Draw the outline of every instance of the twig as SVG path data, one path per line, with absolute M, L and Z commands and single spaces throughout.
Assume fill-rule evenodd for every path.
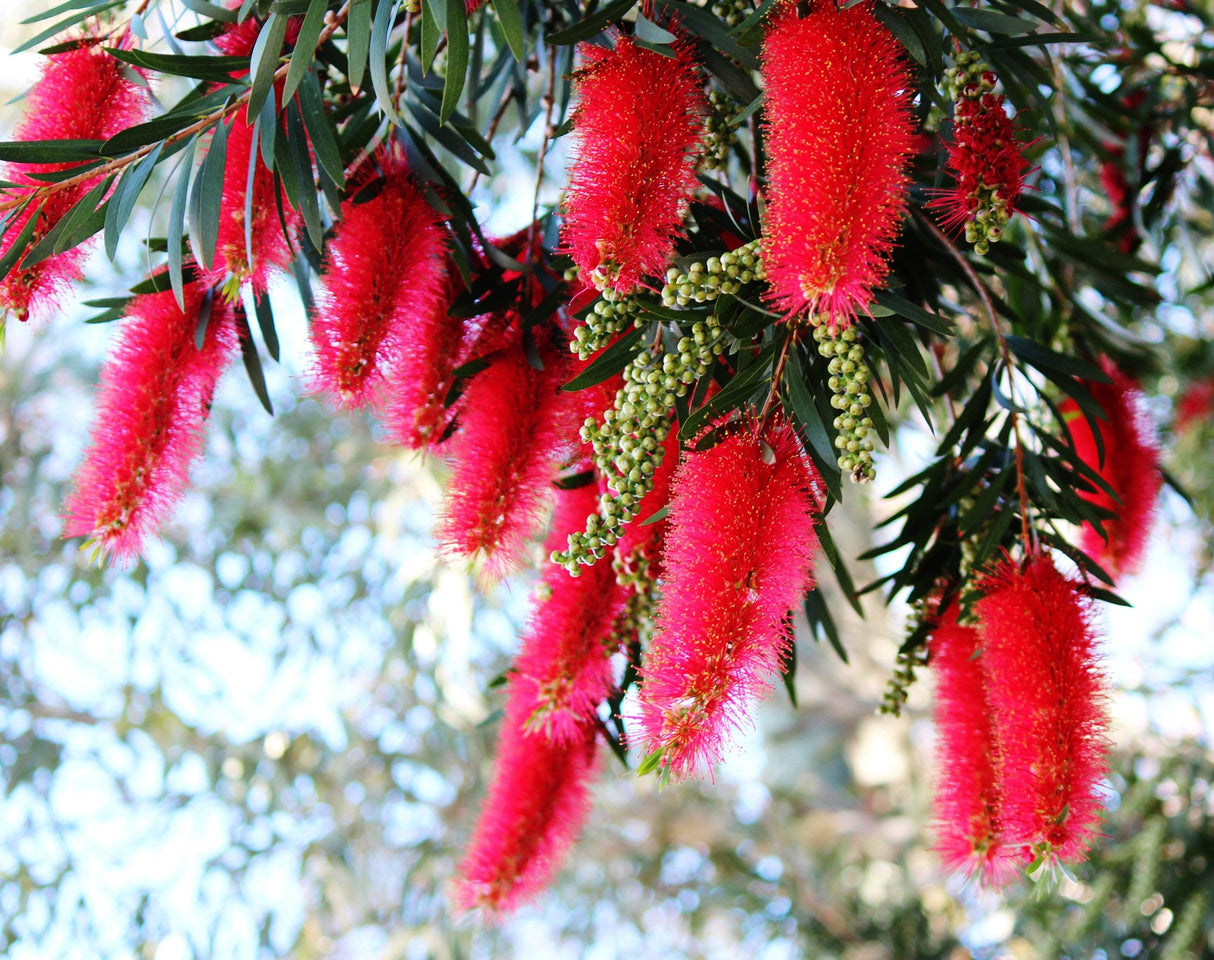
M 1021 536 L 1026 557 L 1032 553 L 1032 537 L 1028 514 L 1028 503 L 1024 464 L 1023 444 L 1017 407 L 1014 373 L 1016 366 L 1011 350 L 988 290 L 966 258 L 958 251 L 934 222 L 923 211 L 915 210 L 916 215 L 958 264 L 978 295 L 997 341 L 1004 367 L 1008 377 L 1008 387 L 1012 408 L 1009 412 L 1013 429 L 1017 495 L 1020 503 L 1021 523 Z
M 486 142 L 491 144 L 500 123 L 513 98 L 513 92 L 507 89 L 492 119 L 485 138 Z M 481 175 L 480 170 L 474 170 L 472 179 L 468 189 L 470 193 L 476 186 Z
M 760 424 L 765 425 L 776 398 L 780 386 L 790 350 L 797 333 L 795 329 L 785 337 L 773 369 L 771 385 L 767 398 L 760 414 Z
M 205 115 L 185 128 L 167 136 L 163 140 L 144 145 L 126 156 L 116 158 L 98 167 L 92 167 L 76 176 L 27 191 L 11 199 L 0 201 L 0 214 L 41 197 L 47 197 L 69 188 L 104 177 L 110 173 L 122 169 L 150 153 L 160 144 L 166 146 L 189 137 L 224 119 L 245 103 L 253 91 L 251 85 L 231 102 Z M 343 23 L 349 11 L 350 0 L 346 2 L 325 26 L 318 38 L 316 45 L 317 49 L 324 44 Z M 284 79 L 289 68 L 289 59 L 274 72 L 274 82 Z

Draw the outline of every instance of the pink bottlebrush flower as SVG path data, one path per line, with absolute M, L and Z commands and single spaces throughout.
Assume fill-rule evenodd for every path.
M 107 139 L 145 118 L 149 105 L 148 93 L 127 78 L 126 66 L 104 50 L 96 39 L 85 38 L 74 48 L 49 56 L 42 75 L 28 95 L 26 113 L 15 134 L 15 139 L 24 142 L 52 139 Z M 56 254 L 26 269 L 15 266 L 0 282 L 0 317 L 9 312 L 23 322 L 33 315 L 41 318 L 54 310 L 67 285 L 80 278 L 88 248 L 81 246 Z M 68 187 L 48 190 L 43 201 L 35 200 L 11 222 L 0 245 L 0 255 L 7 253 L 34 215 L 39 218 L 29 243 L 31 250 L 102 178 L 93 177 Z M 9 198 L 30 195 L 48 185 L 32 175 L 72 169 L 75 163 L 24 163 L 6 165 L 0 178 L 18 185 L 5 191 Z
M 1001 752 L 1002 823 L 1004 844 L 1029 844 L 1034 855 L 1065 861 L 1081 860 L 1097 829 L 1102 806 L 1098 788 L 1106 769 L 1105 681 L 1098 665 L 1090 605 L 1080 584 L 1061 575 L 1047 555 L 1035 555 L 1022 568 L 1008 557 L 976 585 L 983 596 L 974 607 L 979 621 L 987 696 Z
M 340 223 L 327 247 L 323 286 L 311 327 L 311 338 L 316 354 L 312 371 L 313 390 L 326 394 L 337 407 L 353 409 L 375 403 L 386 386 L 391 393 L 424 391 L 427 396 L 438 384 L 423 382 L 440 378 L 438 371 L 458 348 L 459 326 L 447 320 L 447 261 L 441 216 L 433 210 L 412 181 L 402 150 L 380 149 L 375 158 L 383 185 L 371 199 L 357 204 L 353 198 L 342 203 Z
M 942 191 L 928 205 L 941 210 L 947 228 L 964 228 L 967 241 L 974 244 L 978 254 L 986 254 L 990 242 L 1000 240 L 1004 226 L 1014 213 L 1023 189 L 1024 174 L 1028 166 L 1012 119 L 1006 112 L 1004 95 L 993 93 L 998 77 L 972 54 L 962 55 L 952 73 L 958 92 L 954 102 L 953 139 L 947 146 L 948 156 L 946 167 L 954 176 L 955 186 Z
M 1173 426 L 1174 432 L 1179 436 L 1190 432 L 1199 424 L 1209 419 L 1214 409 L 1214 376 L 1189 382 L 1176 404 Z
M 1099 474 L 1117 495 L 1117 501 L 1102 489 L 1080 494 L 1090 503 L 1114 513 L 1114 517 L 1103 522 L 1104 537 L 1091 522 L 1084 524 L 1081 548 L 1117 576 L 1136 571 L 1144 556 L 1155 514 L 1157 501 L 1162 484 L 1159 448 L 1154 425 L 1136 381 L 1121 373 L 1107 356 L 1101 360 L 1101 367 L 1111 379 L 1110 383 L 1083 381 L 1084 385 L 1107 415 L 1107 420 L 1098 424 L 1104 448 L 1102 461 L 1091 425 L 1074 400 L 1068 400 L 1059 407 L 1079 459 Z
M 221 284 L 230 299 L 247 280 L 256 294 L 264 293 L 271 274 L 288 266 L 292 257 L 290 243 L 279 218 L 273 173 L 265 164 L 259 147 L 256 156 L 252 155 L 253 127 L 243 107 L 226 123 L 227 133 L 224 179 L 221 195 L 219 227 L 213 264 L 207 278 L 211 284 Z M 298 232 L 302 216 L 285 201 L 282 210 L 288 233 Z M 250 164 L 254 165 L 251 206 L 248 202 Z M 246 232 L 246 206 L 251 210 L 251 228 Z
M 1026 862 L 1026 847 L 1005 843 L 1003 825 L 1003 787 L 1000 768 L 1001 747 L 994 728 L 986 690 L 986 678 L 981 657 L 981 637 L 975 628 L 958 624 L 955 606 L 941 617 L 929 640 L 930 662 L 937 677 L 934 712 L 937 737 L 935 811 L 938 832 L 937 849 L 946 867 L 998 887 L 1009 881 L 1020 864 Z
M 514 667 L 513 683 L 538 705 L 527 721 L 527 730 L 541 732 L 553 742 L 573 744 L 585 738 L 587 726 L 597 722 L 596 709 L 615 686 L 610 658 L 615 649 L 611 628 L 623 605 L 624 593 L 617 584 L 610 564 L 600 563 L 573 577 L 562 566 L 548 563 L 533 598 L 534 607 Z M 563 548 L 570 532 L 583 529 L 587 516 L 596 510 L 598 485 L 590 485 L 558 493 L 555 518 L 548 542 Z
M 585 44 L 579 48 L 584 65 L 573 76 L 579 101 L 572 117 L 578 152 L 571 166 L 564 215 L 563 243 L 587 282 L 622 293 L 633 292 L 643 276 L 663 273 L 695 187 L 696 153 L 704 131 L 707 103 L 689 45 L 674 44 L 671 58 L 640 47 L 627 37 L 618 37 L 614 51 Z
M 454 899 L 459 910 L 481 907 L 498 919 L 544 889 L 581 829 L 590 809 L 589 787 L 597 770 L 596 729 L 587 726 L 574 743 L 556 743 L 541 732 L 528 730 L 528 722 L 538 707 L 528 688 L 511 681 L 507 689 L 507 704 L 499 738 L 493 776 L 473 838 L 460 865 Z
M 451 468 L 444 513 L 437 526 L 437 537 L 449 553 L 464 557 L 482 556 L 486 559 L 485 574 L 497 580 L 518 566 L 526 540 L 533 533 L 552 495 L 552 482 L 576 435 L 570 398 L 559 389 L 567 379 L 565 355 L 553 345 L 541 345 L 540 356 L 545 369 L 537 370 L 529 363 L 516 327 L 510 329 L 504 346 L 491 356 L 490 365 L 472 378 L 464 394 L 459 429 L 449 444 Z
M 763 242 L 764 267 L 772 289 L 771 300 L 790 315 L 819 314 L 830 324 L 848 325 L 858 310 L 866 309 L 874 288 L 888 273 L 887 255 L 893 247 L 905 206 L 905 165 L 915 146 L 910 104 L 911 79 L 898 42 L 875 17 L 871 0 L 837 10 L 833 0 L 813 0 L 811 13 L 801 18 L 796 4 L 784 2 L 773 15 L 763 45 L 762 59 L 766 93 L 765 129 L 768 152 L 767 220 Z
M 655 619 L 655 635 L 641 668 L 639 737 L 648 752 L 661 751 L 663 768 L 677 780 L 718 761 L 732 729 L 748 721 L 750 701 L 766 692 L 791 643 L 788 615 L 812 585 L 812 556 L 817 543 L 814 529 L 821 503 L 821 483 L 790 424 L 777 421 L 764 428 L 750 422 L 725 427 L 726 435 L 714 447 L 686 454 L 675 475 L 663 556 L 663 587 Z
M 203 446 L 203 432 L 216 382 L 236 351 L 237 335 L 231 310 L 216 300 L 201 351 L 195 346 L 195 329 L 207 290 L 200 282 L 185 286 L 185 310 L 179 309 L 172 292 L 142 295 L 133 299 L 117 345 L 103 368 L 90 446 L 75 478 L 74 488 L 65 505 L 65 536 L 88 535 L 102 551 L 126 563 L 140 554 L 145 538 L 165 521 L 187 486 L 190 467 Z

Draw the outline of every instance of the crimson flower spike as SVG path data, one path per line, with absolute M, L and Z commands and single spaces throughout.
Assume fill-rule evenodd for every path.
M 584 739 L 587 726 L 597 723 L 596 709 L 614 687 L 610 657 L 618 645 L 612 642 L 612 626 L 626 598 L 609 563 L 599 563 L 573 578 L 561 566 L 549 563 L 534 594 L 534 607 L 524 635 L 511 682 L 519 687 L 519 694 L 533 699 L 537 706 L 527 723 L 528 732 L 539 732 L 554 742 L 572 744 Z M 596 512 L 598 484 L 590 484 L 559 493 L 548 549 L 559 548 L 565 544 L 570 532 L 582 529 L 589 514 Z
M 338 407 L 350 409 L 375 404 L 387 386 L 389 393 L 409 389 L 444 359 L 437 350 L 458 348 L 459 326 L 455 327 L 455 343 L 436 342 L 452 324 L 447 319 L 447 260 L 442 217 L 431 207 L 412 180 L 403 151 L 396 145 L 375 152 L 378 180 L 370 170 L 352 188 L 352 196 L 341 205 L 341 219 L 327 248 L 323 285 L 310 329 L 315 354 L 311 386 Z M 360 200 L 360 191 L 374 192 L 370 199 Z
M 192 461 L 200 454 L 215 384 L 235 353 L 237 335 L 231 310 L 220 301 L 213 302 L 201 350 L 194 341 L 199 316 L 212 292 L 196 281 L 184 287 L 184 310 L 178 308 L 173 291 L 138 296 L 132 301 L 117 344 L 103 368 L 90 445 L 65 506 L 65 536 L 87 535 L 101 552 L 132 563 L 142 551 L 145 538 L 164 522 L 185 490 Z
M 40 78 L 27 96 L 26 114 L 14 134 L 17 141 L 68 139 L 105 140 L 144 119 L 150 103 L 147 91 L 128 79 L 125 65 L 106 52 L 96 38 L 83 38 L 72 48 L 49 56 Z M 53 312 L 67 285 L 81 277 L 87 249 L 78 245 L 23 269 L 19 264 L 0 280 L 0 326 L 6 312 L 25 322 L 32 315 L 39 320 Z M 8 252 L 34 217 L 38 217 L 26 249 L 32 249 L 102 178 L 97 176 L 47 194 L 44 200 L 33 200 L 9 225 L 0 246 L 0 255 Z M 48 184 L 33 175 L 68 170 L 74 163 L 24 163 L 7 165 L 0 178 L 17 185 L 10 196 L 29 195 Z
M 639 739 L 666 775 L 679 780 L 720 760 L 732 730 L 748 722 L 750 701 L 766 693 L 787 652 L 791 639 L 787 616 L 812 586 L 812 558 L 817 542 L 814 530 L 821 506 L 821 483 L 790 423 L 774 420 L 764 427 L 753 421 L 723 427 L 727 434 L 712 447 L 687 454 L 675 474 L 662 562 L 664 580 L 655 618 L 655 635 L 641 668 Z
M 936 739 L 935 815 L 938 835 L 936 847 L 947 869 L 958 870 L 991 886 L 1003 886 L 1025 860 L 1026 847 L 1005 843 L 1003 833 L 1003 786 L 1000 775 L 1001 748 L 992 722 L 979 633 L 975 628 L 958 624 L 955 604 L 942 615 L 929 640 L 930 663 L 937 677 L 934 708 Z
M 1106 771 L 1105 679 L 1097 663 L 1092 610 L 1080 584 L 1061 575 L 1047 555 L 1037 553 L 1021 566 L 1007 557 L 975 585 L 983 595 L 975 606 L 981 638 L 987 697 L 1000 749 L 1003 843 L 1027 845 L 1044 865 L 1082 859 L 1099 825 L 1101 811 L 1100 782 Z
M 677 43 L 670 48 L 674 56 L 664 56 L 636 45 L 630 38 L 620 36 L 613 50 L 585 44 L 579 48 L 583 66 L 573 74 L 578 103 L 572 118 L 577 152 L 570 170 L 564 213 L 563 243 L 587 284 L 625 294 L 633 292 L 643 276 L 663 273 L 696 185 L 695 169 L 707 111 L 707 102 L 689 44 Z
M 539 706 L 530 686 L 512 681 L 507 688 L 507 703 L 498 741 L 492 780 L 474 835 L 458 870 L 453 900 L 460 910 L 480 908 L 499 919 L 544 889 L 579 833 L 590 809 L 589 787 L 597 770 L 596 727 L 581 727 L 574 742 L 558 742 L 528 727 Z
M 525 543 L 537 526 L 552 496 L 552 481 L 563 459 L 572 451 L 571 437 L 576 437 L 573 400 L 559 388 L 566 382 L 567 354 L 551 344 L 540 344 L 539 356 L 544 368 L 538 371 L 528 361 L 517 324 L 506 332 L 502 349 L 489 356 L 490 366 L 473 377 L 464 394 L 458 431 L 444 448 L 449 450 L 451 469 L 444 511 L 435 534 L 450 555 L 485 558 L 484 575 L 496 581 L 519 565 Z
M 1138 570 L 1147 547 L 1162 481 L 1159 447 L 1154 425 L 1137 384 L 1104 356 L 1100 363 L 1111 382 L 1082 381 L 1094 400 L 1104 411 L 1107 419 L 1097 424 L 1103 448 L 1103 460 L 1091 425 L 1074 400 L 1068 399 L 1059 407 L 1079 460 L 1098 473 L 1116 495 L 1116 500 L 1103 489 L 1082 493 L 1083 498 L 1115 515 L 1103 521 L 1104 536 L 1089 522 L 1084 522 L 1081 547 L 1117 577 Z
M 836 9 L 834 0 L 812 0 L 812 12 L 801 18 L 793 0 L 781 0 L 768 28 L 762 49 L 762 67 L 766 90 L 765 131 L 769 153 L 766 224 L 762 252 L 773 304 L 789 315 L 819 315 L 831 326 L 849 326 L 857 311 L 867 309 L 874 287 L 882 282 L 905 208 L 905 165 L 915 149 L 910 105 L 911 79 L 898 42 L 875 17 L 871 0 Z
M 1016 133 L 1013 121 L 1006 111 L 1004 95 L 994 93 L 997 77 L 971 50 L 957 55 L 956 64 L 945 73 L 954 100 L 953 139 L 948 145 L 947 167 L 956 180 L 953 187 L 939 192 L 929 205 L 943 212 L 945 227 L 964 228 L 966 241 L 975 244 L 975 252 L 984 256 L 989 250 L 989 244 L 1001 239 L 1004 227 L 1014 214 L 1023 189 L 1023 181 L 1028 162 L 1022 155 L 1023 146 Z

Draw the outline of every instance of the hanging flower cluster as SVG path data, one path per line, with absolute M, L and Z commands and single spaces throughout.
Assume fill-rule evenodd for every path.
M 955 65 L 946 72 L 946 85 L 954 101 L 953 138 L 948 145 L 947 167 L 956 179 L 955 186 L 943 192 L 929 204 L 941 210 L 946 227 L 954 228 L 964 226 L 966 241 L 975 245 L 975 252 L 985 256 L 991 243 L 999 240 L 1007 223 L 1016 211 L 1027 166 L 1012 120 L 1005 108 L 1005 97 L 994 92 L 998 77 L 971 50 L 957 55 Z
M 65 505 L 65 536 L 85 535 L 102 552 L 124 563 L 133 562 L 143 549 L 144 541 L 166 518 L 185 490 L 192 461 L 200 454 L 215 384 L 233 355 L 238 337 L 232 312 L 223 302 L 213 302 L 211 290 L 198 281 L 184 287 L 184 309 L 179 308 L 172 292 L 142 295 L 131 302 L 119 341 L 103 369 L 90 446 L 75 478 L 74 488 Z M 201 346 L 195 343 L 201 315 L 207 314 Z
M 960 626 L 952 609 L 944 613 L 931 641 L 932 662 L 939 678 L 936 713 L 939 748 L 936 811 L 939 822 L 939 848 L 946 864 L 997 886 L 1009 878 L 1018 866 L 1033 863 L 1043 866 L 1082 859 L 1098 828 L 1101 808 L 1100 782 L 1106 771 L 1105 680 L 1098 666 L 1091 609 L 1080 584 L 1061 575 L 1047 555 L 1037 554 L 1018 564 L 1007 557 L 974 585 L 981 597 L 974 606 L 977 627 Z
M 1121 372 L 1106 356 L 1100 362 L 1109 382 L 1081 381 L 1096 403 L 1104 412 L 1106 419 L 1093 425 L 1074 400 L 1068 399 L 1060 407 L 1067 431 L 1079 459 L 1107 485 L 1108 491 L 1087 477 L 1084 482 L 1096 489 L 1082 494 L 1087 501 L 1112 515 L 1101 522 L 1103 533 L 1092 522 L 1084 522 L 1081 547 L 1116 576 L 1137 572 L 1145 553 L 1162 484 L 1159 447 L 1154 425 L 1136 382 Z
M 884 279 L 905 206 L 906 164 L 914 149 L 910 104 L 911 80 L 900 45 L 875 17 L 872 2 L 855 3 L 840 10 L 832 0 L 815 0 L 808 15 L 800 17 L 798 4 L 784 0 L 773 15 L 763 43 L 762 66 L 766 92 L 764 129 L 770 153 L 763 255 L 773 305 L 790 316 L 818 317 L 829 325 L 848 325 L 856 313 L 867 308 L 874 288 Z
M 584 44 L 579 49 L 583 65 L 574 75 L 578 105 L 572 117 L 578 152 L 571 167 L 564 216 L 563 242 L 587 284 L 625 294 L 635 289 L 643 277 L 663 275 L 696 183 L 697 151 L 704 132 L 707 105 L 689 45 L 676 45 L 669 57 L 641 47 L 629 38 L 620 36 L 611 50 Z
M 462 328 L 449 320 L 447 309 L 453 294 L 448 281 L 445 235 L 441 220 L 412 181 L 402 149 L 394 146 L 377 151 L 374 171 L 368 167 L 341 208 L 341 220 L 326 250 L 323 292 L 317 304 L 310 333 L 315 355 L 312 376 L 313 388 L 341 409 L 377 405 L 385 392 L 391 404 L 395 393 L 406 390 L 419 395 L 403 400 L 402 408 L 423 409 L 426 399 L 438 386 L 444 358 L 457 352 Z
M 83 37 L 71 48 L 49 56 L 38 81 L 26 96 L 26 112 L 14 135 L 17 141 L 58 140 L 105 140 L 145 118 L 150 104 L 148 93 L 128 78 L 125 65 L 104 50 L 98 37 Z M 68 285 L 81 277 L 87 248 L 78 246 L 52 255 L 26 266 L 19 262 L 0 281 L 0 325 L 7 313 L 22 321 L 53 312 Z M 8 225 L 0 246 L 0 256 L 9 252 L 18 239 L 25 238 L 24 249 L 30 252 L 103 178 L 94 176 L 55 190 L 41 200 L 32 200 Z M 69 170 L 76 164 L 38 162 L 7 165 L 0 179 L 16 186 L 4 188 L 4 197 L 29 194 L 46 183 L 36 175 Z M 26 229 L 33 220 L 34 226 L 26 238 Z

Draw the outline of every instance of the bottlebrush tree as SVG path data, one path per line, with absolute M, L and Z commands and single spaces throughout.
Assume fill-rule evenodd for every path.
M 213 386 L 238 348 L 253 392 L 269 410 L 261 364 L 280 355 L 269 286 L 294 282 L 310 316 L 310 375 L 299 391 L 382 420 L 392 442 L 451 463 L 447 504 L 436 530 L 448 558 L 496 579 L 518 568 L 531 541 L 549 537 L 518 659 L 506 679 L 494 782 L 453 890 L 452 903 L 500 915 L 545 886 L 585 820 L 605 753 L 663 780 L 709 775 L 760 698 L 793 670 L 796 622 L 846 656 L 846 642 L 816 584 L 832 576 L 851 605 L 872 590 L 915 609 L 883 707 L 896 715 L 920 663 L 938 672 L 938 848 L 945 863 L 993 885 L 1081 860 L 1098 835 L 1108 720 L 1099 654 L 1100 606 L 1117 600 L 1115 578 L 1140 561 L 1162 482 L 1158 384 L 1176 393 L 1176 330 L 1157 308 L 1192 248 L 1179 239 L 1207 229 L 1211 192 L 1209 15 L 1194 4 L 784 0 L 612 0 L 242 0 L 75 0 L 30 18 L 44 62 L 12 140 L 0 144 L 0 308 L 25 336 L 69 336 L 58 316 L 88 248 L 144 243 L 153 269 L 123 297 L 87 303 L 115 327 L 113 355 L 103 370 L 92 442 L 64 508 L 65 534 L 129 563 L 170 512 L 203 445 Z M 930 435 L 933 449 L 890 496 L 876 582 L 856 585 L 831 535 L 832 510 L 873 480 L 900 433 Z M 507 176 L 510 151 L 531 161 L 528 222 L 507 238 L 486 232 L 485 186 Z M 1209 420 L 1214 360 L 1188 347 L 1179 433 Z M 149 206 L 153 236 L 131 236 L 131 213 Z M 564 183 L 558 203 L 540 203 L 546 188 Z

